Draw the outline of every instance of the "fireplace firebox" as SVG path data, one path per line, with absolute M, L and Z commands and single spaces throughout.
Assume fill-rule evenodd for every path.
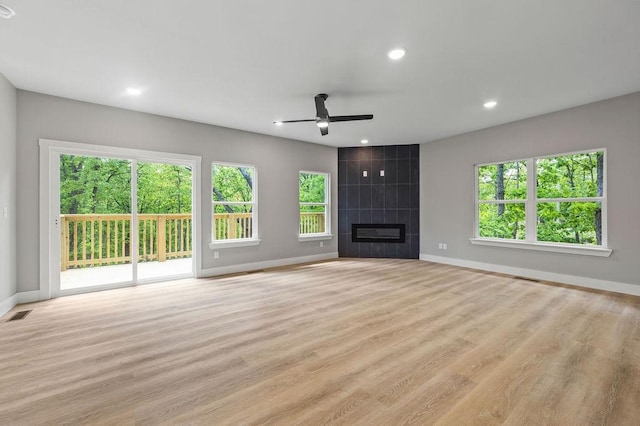
M 352 242 L 369 242 L 392 243 L 405 243 L 405 224 L 352 224 Z

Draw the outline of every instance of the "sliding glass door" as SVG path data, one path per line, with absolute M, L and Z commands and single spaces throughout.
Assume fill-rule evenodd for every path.
M 137 162 L 138 258 L 138 279 L 143 280 L 177 276 L 191 273 L 193 269 L 192 254 L 192 170 L 189 166 L 152 162 Z
M 103 154 L 97 148 L 94 155 L 91 150 L 58 147 L 47 150 L 49 179 L 46 184 L 52 221 L 48 221 L 49 250 L 45 256 L 53 277 L 49 278 L 49 294 L 53 296 L 133 285 L 141 283 L 194 276 L 194 167 L 200 163 L 190 159 L 181 161 L 157 160 L 136 155 L 128 156 L 128 150 L 114 148 Z M 75 146 L 81 144 L 60 143 Z
M 127 160 L 99 157 L 65 154 L 61 154 L 59 158 L 60 176 L 59 194 L 60 212 L 60 271 L 60 290 L 69 290 L 120 283 L 134 282 L 132 255 L 132 226 L 133 222 L 132 209 L 131 161 Z

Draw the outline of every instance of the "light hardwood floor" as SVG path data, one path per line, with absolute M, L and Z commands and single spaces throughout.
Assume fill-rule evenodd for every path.
M 25 320 L 0 323 L 0 424 L 299 424 L 396 425 L 400 424 L 453 425 L 483 424 L 640 425 L 640 298 L 532 282 L 511 277 L 419 261 L 346 259 L 215 279 L 184 281 L 68 297 L 19 307 L 13 310 L 35 309 Z

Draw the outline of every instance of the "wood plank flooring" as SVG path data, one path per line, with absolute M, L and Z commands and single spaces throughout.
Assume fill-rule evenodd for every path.
M 380 259 L 343 259 L 334 261 L 205 280 L 191 280 L 68 297 L 14 308 L 34 310 L 25 320 L 0 322 L 0 425 L 73 424 L 167 424 L 398 425 L 402 424 L 445 425 L 516 425 L 539 424 L 576 425 L 640 425 L 640 298 L 527 281 L 511 277 L 419 261 Z

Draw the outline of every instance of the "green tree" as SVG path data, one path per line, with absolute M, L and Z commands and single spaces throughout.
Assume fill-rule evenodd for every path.
M 62 214 L 131 214 L 131 164 L 128 160 L 69 155 L 60 155 L 60 210 Z M 138 183 L 137 194 L 138 213 L 190 213 L 192 202 L 192 171 L 190 167 L 155 163 L 138 162 L 137 179 Z
M 214 213 L 248 213 L 252 211 L 253 193 L 254 169 L 245 167 L 220 165 L 213 165 L 212 170 L 212 199 L 214 203 L 219 203 L 214 205 Z M 225 204 L 222 202 L 245 203 L 247 204 Z

